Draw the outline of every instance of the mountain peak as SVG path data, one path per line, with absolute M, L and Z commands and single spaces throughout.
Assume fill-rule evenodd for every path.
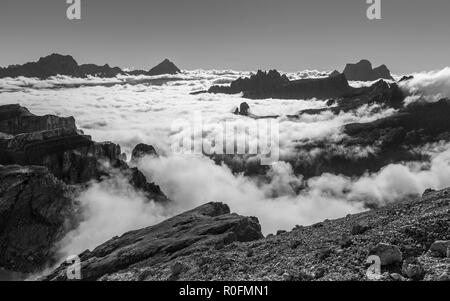
M 153 68 L 148 72 L 148 75 L 152 76 L 153 75 L 172 74 L 176 74 L 181 72 L 181 70 L 172 62 L 168 59 L 166 58 L 159 64 Z

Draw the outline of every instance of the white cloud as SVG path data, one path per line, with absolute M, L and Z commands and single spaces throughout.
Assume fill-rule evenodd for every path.
M 427 72 L 423 72 L 411 74 L 415 77 L 408 81 L 401 82 L 399 86 L 407 92 L 407 93 L 411 94 L 413 98 L 409 98 L 409 103 L 416 101 L 420 98 L 430 102 L 434 102 L 440 99 L 445 98 L 450 98 L 450 67 L 446 67 L 445 69 Z

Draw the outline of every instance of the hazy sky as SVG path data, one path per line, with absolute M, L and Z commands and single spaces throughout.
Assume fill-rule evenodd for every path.
M 394 73 L 404 73 L 441 68 L 449 65 L 450 33 L 450 0 L 382 0 L 382 20 L 370 21 L 366 18 L 367 0 L 82 0 L 82 21 L 70 21 L 66 19 L 66 0 L 0 0 L 0 66 L 26 62 L 54 52 L 73 55 L 80 63 L 106 63 L 123 67 L 150 68 L 166 57 L 172 60 L 182 69 L 206 68 L 249 70 L 275 68 L 285 71 L 312 69 L 328 70 L 333 69 L 342 70 L 346 62 L 353 62 L 365 57 L 377 65 L 385 62 Z

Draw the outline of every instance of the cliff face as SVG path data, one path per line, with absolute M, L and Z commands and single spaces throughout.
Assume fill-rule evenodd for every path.
M 50 262 L 54 255 L 54 244 L 70 230 L 74 228 L 76 223 L 76 207 L 72 199 L 72 190 L 62 182 L 58 180 L 44 167 L 32 166 L 0 166 L 0 266 L 10 270 L 25 272 L 33 272 L 37 267 L 41 267 Z
M 54 116 L 35 116 L 26 109 L 17 105 L 0 106 L 0 130 L 9 134 L 0 133 L 0 267 L 17 272 L 35 272 L 54 260 L 55 244 L 69 231 L 76 227 L 81 218 L 79 206 L 75 202 L 77 191 L 86 187 L 90 181 L 100 181 L 120 175 L 127 179 L 130 185 L 140 192 L 149 200 L 161 203 L 169 201 L 158 185 L 148 182 L 143 173 L 136 168 L 130 168 L 121 153 L 120 146 L 109 142 L 97 143 L 77 129 L 74 118 L 62 118 Z M 152 148 L 148 145 L 145 149 Z

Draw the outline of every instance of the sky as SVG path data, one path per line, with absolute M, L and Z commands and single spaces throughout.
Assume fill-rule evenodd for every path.
M 386 64 L 396 74 L 439 69 L 449 65 L 448 54 L 450 47 L 450 0 L 381 0 L 381 20 L 368 20 L 366 16 L 368 5 L 365 0 L 154 0 L 81 0 L 82 20 L 67 20 L 66 15 L 66 0 L 0 0 L 0 66 L 24 63 L 52 53 L 70 54 L 80 63 L 108 64 L 125 68 L 149 69 L 165 58 L 172 60 L 182 69 L 230 69 L 239 70 L 276 69 L 288 72 L 307 69 L 330 70 L 336 69 L 341 71 L 347 62 L 354 62 L 364 58 L 371 60 L 374 65 Z

